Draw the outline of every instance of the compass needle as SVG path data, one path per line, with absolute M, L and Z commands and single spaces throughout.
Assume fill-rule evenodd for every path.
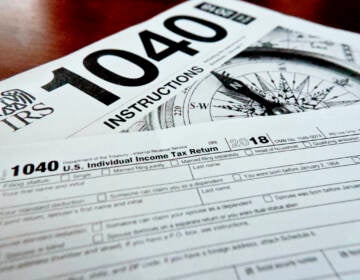
M 222 83 L 224 87 L 230 90 L 226 95 L 235 99 L 236 100 L 240 101 L 240 94 L 246 95 L 246 96 L 262 105 L 265 109 L 266 113 L 270 115 L 292 113 L 291 109 L 287 108 L 287 106 L 276 101 L 270 101 L 260 94 L 252 87 L 247 85 L 241 81 L 230 77 L 229 73 L 224 71 L 221 75 L 213 70 L 212 74 Z M 284 97 L 283 100 L 291 99 L 292 95 Z M 290 87 L 286 87 L 285 91 L 290 90 Z M 286 81 L 286 83 L 281 83 L 285 86 L 288 85 Z M 286 79 L 281 75 L 279 76 L 284 79 Z

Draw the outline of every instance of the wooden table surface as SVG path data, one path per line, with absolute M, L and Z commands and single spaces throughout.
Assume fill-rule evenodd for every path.
M 132 25 L 143 21 L 183 1 L 180 0 L 0 0 L 0 80 L 60 57 L 72 52 L 104 37 L 112 34 Z M 358 14 L 360 10 L 360 0 L 247 0 L 251 2 L 266 7 L 334 27 L 360 32 L 360 23 Z

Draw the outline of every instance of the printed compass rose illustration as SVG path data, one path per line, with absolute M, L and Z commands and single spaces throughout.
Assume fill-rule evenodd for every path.
M 333 85 L 322 87 L 320 86 L 321 82 L 317 83 L 311 90 L 310 85 L 310 75 L 306 76 L 295 88 L 296 78 L 295 72 L 291 85 L 280 71 L 278 85 L 268 71 L 266 74 L 272 83 L 268 83 L 259 73 L 253 73 L 257 80 L 258 85 L 248 79 L 244 81 L 230 77 L 230 74 L 225 71 L 221 74 L 213 71 L 212 73 L 222 84 L 228 91 L 222 91 L 223 94 L 235 100 L 240 101 L 242 105 L 228 105 L 227 110 L 243 111 L 247 116 L 260 115 L 272 115 L 292 113 L 305 111 L 309 109 L 315 109 L 330 94 L 334 87 Z M 339 97 L 334 95 L 330 100 L 334 101 Z M 243 96 L 250 98 L 250 100 L 245 100 Z M 224 105 L 221 106 L 225 109 Z
M 147 117 L 144 121 L 147 130 L 174 127 L 196 123 L 223 120 L 229 118 L 245 118 L 249 117 L 284 114 L 346 106 L 360 102 L 360 71 L 356 65 L 321 55 L 300 50 L 295 50 L 255 47 L 250 47 L 189 87 L 186 92 L 177 95 L 168 101 Z
M 295 100 L 296 105 L 297 103 L 296 99 L 284 79 L 280 81 L 280 91 L 277 96 L 273 95 L 270 89 L 260 77 L 257 73 L 256 76 L 263 84 L 261 89 L 257 88 L 255 84 L 253 83 L 249 86 L 240 80 L 235 79 L 229 76 L 231 75 L 225 71 L 221 74 L 214 71 L 210 72 L 223 84 L 223 86 L 230 91 L 224 91 L 223 94 L 235 100 L 242 101 L 239 95 L 243 95 L 262 105 L 265 109 L 265 113 L 269 115 L 274 115 L 291 113 L 300 111 L 297 106 L 289 106 L 283 101 L 291 100 Z M 254 111 L 260 108 L 254 108 L 253 111 Z M 249 107 L 245 109 L 249 112 Z M 246 103 L 250 105 L 250 101 Z

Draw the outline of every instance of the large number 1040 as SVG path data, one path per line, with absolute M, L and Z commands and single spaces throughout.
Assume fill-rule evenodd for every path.
M 83 64 L 88 71 L 101 79 L 116 85 L 131 87 L 140 86 L 147 84 L 155 80 L 159 74 L 159 71 L 155 64 L 149 60 L 151 59 L 158 62 L 168 57 L 177 52 L 181 52 L 187 55 L 194 56 L 200 51 L 190 47 L 191 42 L 184 40 L 177 42 L 148 30 L 145 30 L 139 33 L 140 39 L 149 59 L 142 57 L 134 53 L 125 50 L 117 49 L 107 49 L 99 50 L 90 54 L 84 58 Z M 212 22 L 192 16 L 174 16 L 164 20 L 164 26 L 169 30 L 183 37 L 196 41 L 209 43 L 219 41 L 226 37 L 227 31 L 222 27 Z M 120 98 L 116 95 L 64 67 L 53 70 L 54 77 L 52 81 L 41 87 L 49 92 L 68 84 L 78 89 L 106 105 L 110 105 Z M 99 63 L 99 59 L 105 56 L 114 56 L 128 61 L 139 67 L 143 70 L 143 76 L 136 78 L 132 78 L 125 75 L 121 75 L 103 66 Z M 211 36 L 199 34 L 183 29 L 176 24 L 180 21 L 189 22 L 209 29 L 213 31 Z M 155 51 L 154 42 L 161 43 L 167 47 L 159 52 Z

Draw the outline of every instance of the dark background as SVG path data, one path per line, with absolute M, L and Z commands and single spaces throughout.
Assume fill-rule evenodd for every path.
M 112 34 L 132 25 L 143 21 L 183 1 L 180 0 L 52 0 L 0 0 L 0 80 L 36 66 L 60 57 L 72 52 L 104 37 Z M 282 12 L 334 27 L 360 32 L 359 16 L 360 6 L 360 0 L 247 0 L 250 2 Z

